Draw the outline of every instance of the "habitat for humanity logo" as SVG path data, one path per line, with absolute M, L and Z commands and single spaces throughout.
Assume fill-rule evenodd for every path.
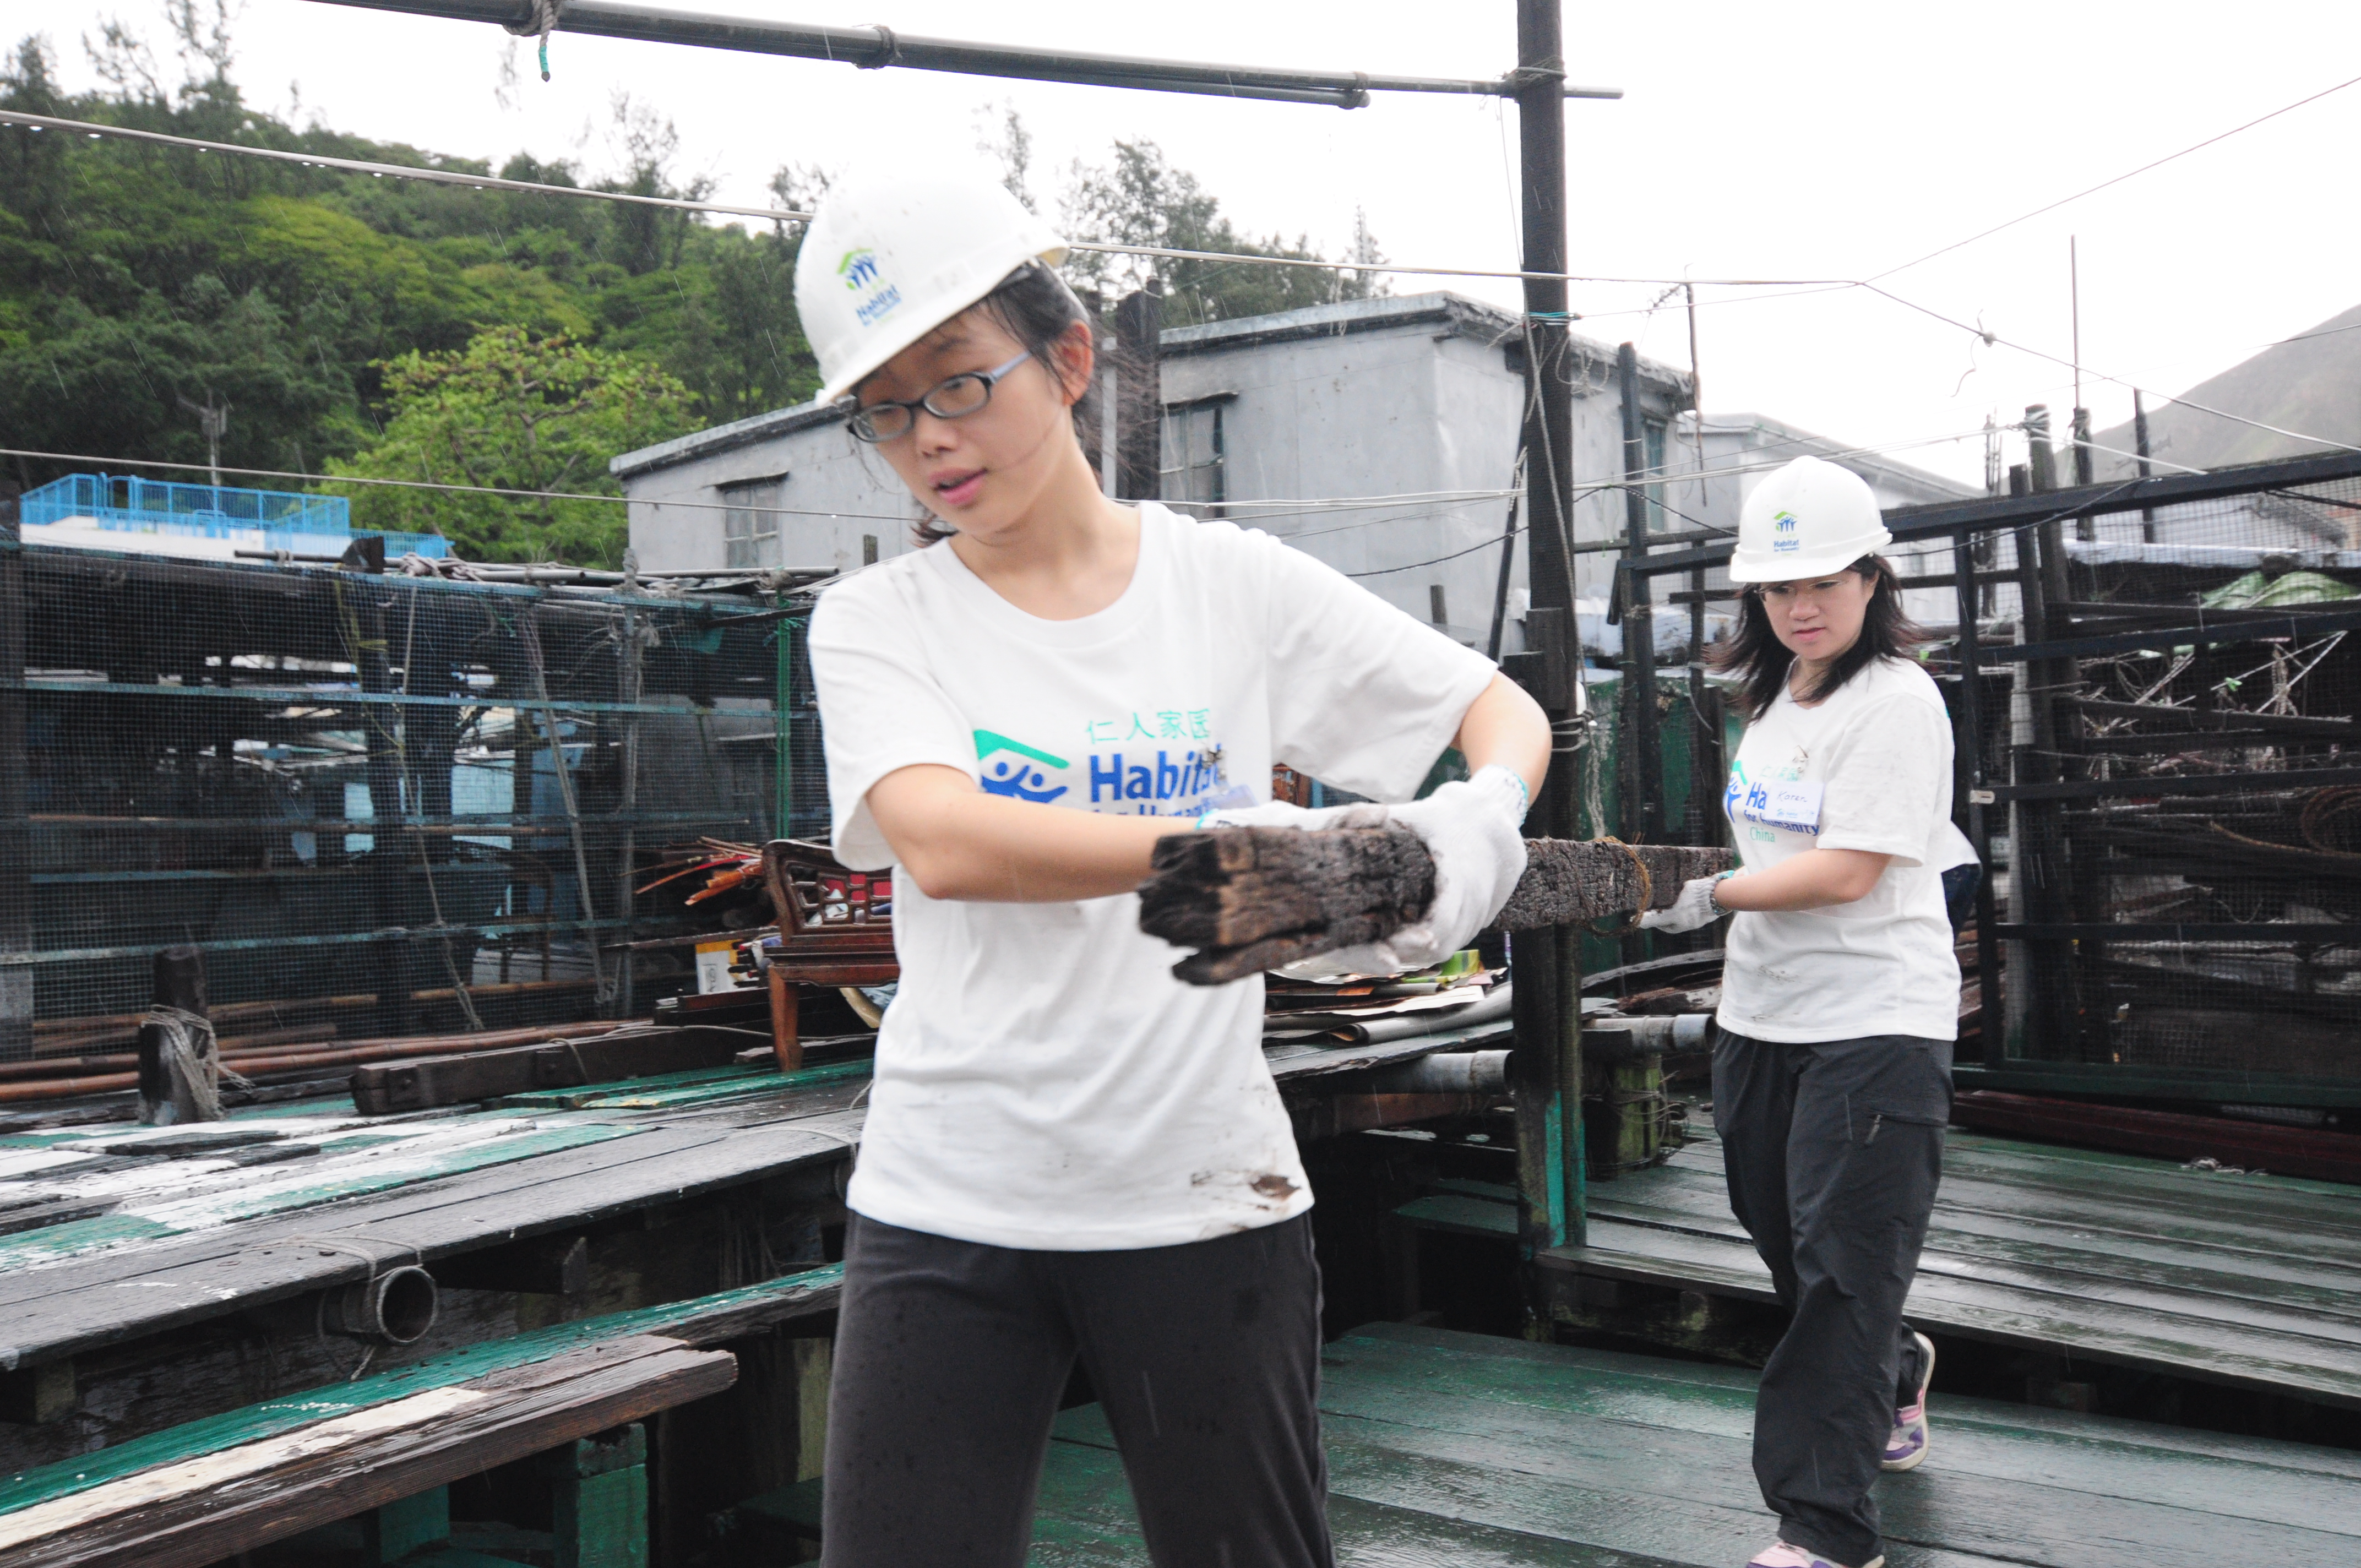
M 1793 553 L 1800 547 L 1797 534 L 1798 521 L 1792 513 L 1783 510 L 1773 514 L 1774 541 L 1772 547 L 1774 553 Z
M 856 317 L 864 325 L 871 324 L 902 302 L 898 288 L 882 280 L 877 259 L 873 250 L 862 247 L 844 253 L 836 270 L 849 290 L 855 291 L 869 291 L 868 297 L 856 305 Z
M 1000 753 L 1009 753 L 986 767 L 981 784 L 985 792 L 1038 803 L 1052 802 L 1068 792 L 1065 784 L 1047 789 L 1048 779 L 1043 767 L 1063 772 L 1071 765 L 1065 760 L 991 731 L 979 729 L 973 732 L 980 767 Z

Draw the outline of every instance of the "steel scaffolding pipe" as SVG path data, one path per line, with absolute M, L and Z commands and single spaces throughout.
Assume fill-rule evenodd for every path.
M 1247 67 L 1018 47 L 906 35 L 883 25 L 829 27 L 672 9 L 610 0 L 563 0 L 549 5 L 555 31 L 831 61 L 865 69 L 901 68 L 1006 78 L 1355 108 L 1366 106 L 1374 92 L 1514 96 L 1526 85 L 1519 73 L 1490 81 Z M 538 31 L 541 9 L 534 0 L 321 0 L 326 3 L 496 25 L 524 35 Z M 1620 99 L 1621 89 L 1565 84 L 1565 97 Z

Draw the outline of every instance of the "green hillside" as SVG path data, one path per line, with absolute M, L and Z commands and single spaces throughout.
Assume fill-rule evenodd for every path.
M 512 329 L 595 353 L 579 365 L 653 368 L 675 384 L 615 434 L 651 441 L 807 397 L 818 378 L 791 307 L 792 237 L 615 203 L 434 185 L 49 131 L 0 126 L 0 422 L 10 446 L 109 457 L 202 461 L 205 449 L 188 401 L 228 400 L 225 465 L 313 473 L 343 462 L 374 473 L 368 454 L 387 436 L 390 368 L 406 356 L 459 356 L 484 332 Z M 577 170 L 518 156 L 500 168 L 280 121 L 249 108 L 223 76 L 176 94 L 61 94 L 43 47 L 28 39 L 0 75 L 0 104 L 29 112 L 305 152 L 574 185 Z M 642 117 L 622 127 L 632 167 L 600 187 L 676 196 L 666 127 Z M 28 487 L 75 466 L 12 458 L 13 477 Z M 414 477 L 512 482 L 431 464 Z M 566 477 L 567 488 L 604 488 L 603 465 Z M 612 531 L 588 553 L 611 558 L 620 543 Z M 536 541 L 512 538 L 495 555 L 531 553 Z

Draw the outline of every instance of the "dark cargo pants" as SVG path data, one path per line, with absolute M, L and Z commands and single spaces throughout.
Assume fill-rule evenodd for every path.
M 1052 1419 L 1078 1356 L 1113 1430 L 1157 1568 L 1332 1568 L 1319 1429 L 1320 1283 L 1308 1213 L 1278 1224 L 1181 1245 L 1120 1251 L 1061 1252 L 994 1248 L 852 1218 L 830 1394 L 822 1523 L 825 1568 L 1023 1568 Z
M 1871 1491 L 1897 1406 L 1916 1397 L 1919 1351 L 1901 1313 L 1928 1227 L 1950 1106 L 1952 1041 L 1894 1036 L 1784 1045 L 1722 1032 L 1714 1051 L 1713 1105 L 1732 1208 L 1767 1266 L 1792 1322 L 1766 1365 L 1758 1394 L 1752 1462 L 1766 1503 L 1782 1519 L 1781 1539 L 1846 1564 L 1862 1565 L 1880 1554 L 1880 1522 Z

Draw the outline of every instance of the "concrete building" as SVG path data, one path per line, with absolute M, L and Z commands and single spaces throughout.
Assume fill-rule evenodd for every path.
M 1525 388 L 1524 341 L 1516 313 L 1447 292 L 1357 301 L 1170 330 L 1161 334 L 1162 495 L 1179 510 L 1262 528 L 1342 570 L 1400 608 L 1479 649 L 1488 643 L 1510 510 Z M 854 444 L 838 411 L 807 405 L 739 422 L 620 456 L 610 465 L 631 501 L 631 538 L 643 570 L 746 567 L 839 571 L 908 550 L 917 510 L 883 461 Z M 1687 372 L 1642 359 L 1639 379 L 1647 461 L 1668 477 L 1651 499 L 1656 528 L 1733 527 L 1752 473 L 1699 481 L 1686 415 L 1691 399 Z M 1578 487 L 1620 477 L 1622 415 L 1612 346 L 1576 336 L 1574 469 Z M 1840 444 L 1749 414 L 1705 422 L 1708 469 L 1810 451 L 1834 455 Z M 1844 457 L 1892 505 L 1965 493 L 1944 480 L 1884 460 Z M 1627 524 L 1622 490 L 1605 487 L 1578 493 L 1571 520 L 1576 543 L 1620 539 Z M 1508 588 L 1503 652 L 1522 648 L 1519 619 L 1528 599 L 1521 515 Z M 1611 575 L 1611 554 L 1577 555 L 1577 593 L 1598 602 L 1584 619 L 1587 642 Z

